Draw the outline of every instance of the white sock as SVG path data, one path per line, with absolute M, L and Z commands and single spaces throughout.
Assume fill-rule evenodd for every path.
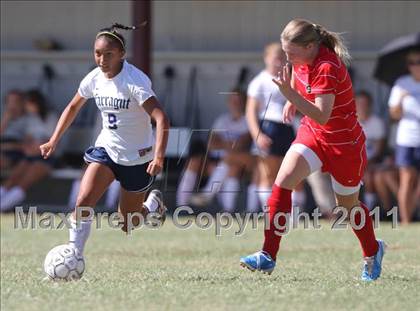
M 252 183 L 248 186 L 247 191 L 247 195 L 246 212 L 251 213 L 259 212 L 260 210 L 260 206 L 261 206 L 257 192 L 257 185 L 253 183 Z
M 25 191 L 20 187 L 19 186 L 15 186 L 8 191 L 6 195 L 1 198 L 0 210 L 3 212 L 9 210 L 13 208 L 18 204 L 22 202 L 25 199 L 26 195 Z
M 153 213 L 154 212 L 156 211 L 159 206 L 159 202 L 155 199 L 154 200 L 152 195 L 151 197 L 150 193 L 147 199 L 143 204 L 143 206 L 147 208 L 149 212 Z
M 71 227 L 69 230 L 69 244 L 73 245 L 79 252 L 81 254 L 83 254 L 84 249 L 85 245 L 90 233 L 92 220 L 86 220 L 80 221 L 79 227 L 77 229 L 77 222 L 71 217 L 70 222 L 71 220 Z
M 261 207 L 262 205 L 264 212 L 266 209 L 267 203 L 272 191 L 272 189 L 268 187 L 258 187 L 258 196 L 260 201 Z
M 238 179 L 234 177 L 230 177 L 226 178 L 222 186 L 222 190 L 218 195 L 223 207 L 223 210 L 227 212 L 233 212 L 235 209 L 235 205 L 238 192 L 240 189 L 240 184 Z
M 118 181 L 114 180 L 110 185 L 107 191 L 105 201 L 105 207 L 110 210 L 110 209 L 117 210 L 117 202 L 119 197 L 120 191 L 120 184 Z
M 376 201 L 376 197 L 375 193 L 369 192 L 365 192 L 364 195 L 364 202 L 370 211 L 371 210 L 372 210 Z
M 81 181 L 82 180 L 78 179 L 73 181 L 68 201 L 68 205 L 69 209 L 73 210 L 75 208 L 78 195 L 80 187 Z
M 210 198 L 220 191 L 221 188 L 223 183 L 227 176 L 229 171 L 229 166 L 225 163 L 223 162 L 218 164 L 210 176 L 206 184 L 202 189 L 202 193 L 209 196 Z
M 185 170 L 177 189 L 177 196 L 176 200 L 177 202 L 177 206 L 187 205 L 188 204 L 194 188 L 196 181 L 197 175 L 198 174 L 190 170 Z

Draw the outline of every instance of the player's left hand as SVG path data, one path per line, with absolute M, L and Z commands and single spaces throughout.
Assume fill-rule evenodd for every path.
M 281 93 L 287 98 L 291 91 L 293 91 L 291 84 L 291 80 L 290 65 L 287 64 L 283 66 L 282 70 L 279 71 L 276 79 L 272 79 L 273 82 L 278 86 Z
M 153 162 L 150 162 L 146 171 L 149 175 L 154 176 L 160 173 L 161 172 L 163 168 L 164 158 L 155 158 L 151 161 Z

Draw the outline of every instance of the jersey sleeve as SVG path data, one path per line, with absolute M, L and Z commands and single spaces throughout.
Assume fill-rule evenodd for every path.
M 261 89 L 260 85 L 261 85 L 257 79 L 255 79 L 250 82 L 250 83 L 247 90 L 247 96 L 254 98 L 260 102 L 262 102 L 264 101 L 263 96 L 263 94 L 261 94 Z
M 337 82 L 338 80 L 336 67 L 329 63 L 322 63 L 318 68 L 314 74 L 313 82 L 312 80 L 311 85 L 311 94 L 336 94 Z
M 134 98 L 138 103 L 141 107 L 143 105 L 145 101 L 146 101 L 151 97 L 156 96 L 152 89 L 146 86 L 141 86 L 137 85 L 133 87 L 132 94 Z
M 93 85 L 92 74 L 90 73 L 82 80 L 79 86 L 78 91 L 79 95 L 86 99 L 88 99 L 94 97 L 93 94 Z
M 156 97 L 156 96 L 152 89 L 152 84 L 150 79 L 143 73 L 139 71 L 134 71 L 131 75 L 131 80 L 130 87 L 133 98 L 138 102 L 138 105 L 142 106 L 146 100 L 147 101 L 152 96 Z
M 389 107 L 393 107 L 398 105 L 399 103 L 400 105 L 401 98 L 403 94 L 403 88 L 398 84 L 401 84 L 397 82 L 399 82 L 397 79 L 397 81 L 391 90 L 389 99 L 388 103 Z

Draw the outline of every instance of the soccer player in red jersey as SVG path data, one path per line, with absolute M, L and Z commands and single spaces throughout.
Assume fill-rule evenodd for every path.
M 346 67 L 350 59 L 349 53 L 339 34 L 327 30 L 321 26 L 302 19 L 295 19 L 288 23 L 281 35 L 281 42 L 289 63 L 273 81 L 279 88 L 288 101 L 283 111 L 284 122 L 290 122 L 297 110 L 304 115 L 295 140 L 287 153 L 279 170 L 268 202 L 269 224 L 264 233 L 265 238 L 262 250 L 254 254 L 241 258 L 241 265 L 253 271 L 257 270 L 271 274 L 276 264 L 276 256 L 279 248 L 281 237 L 287 229 L 288 219 L 285 215 L 291 214 L 291 192 L 301 181 L 318 169 L 330 173 L 337 204 L 347 209 L 351 216 L 353 230 L 359 240 L 363 252 L 364 262 L 362 280 L 369 281 L 377 279 L 380 275 L 383 255 L 385 251 L 385 242 L 376 240 L 372 221 L 367 208 L 359 199 L 359 191 L 366 164 L 365 136 L 357 118 L 352 83 Z

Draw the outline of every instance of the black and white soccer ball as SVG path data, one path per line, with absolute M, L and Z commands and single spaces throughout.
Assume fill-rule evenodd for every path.
M 49 279 L 57 281 L 62 280 L 66 281 L 77 280 L 81 278 L 85 269 L 85 264 L 83 256 L 72 246 L 67 244 L 57 246 L 50 250 L 45 259 L 44 264 L 44 270 Z

